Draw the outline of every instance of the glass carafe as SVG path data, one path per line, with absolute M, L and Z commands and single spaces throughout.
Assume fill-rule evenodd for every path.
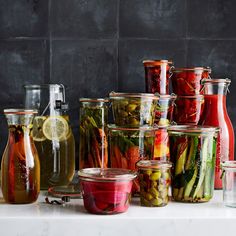
M 223 161 L 234 160 L 234 130 L 231 122 L 227 112 L 226 103 L 226 98 L 228 87 L 230 84 L 231 80 L 227 79 L 202 79 L 204 98 L 205 102 L 204 103 L 204 108 L 202 116 L 201 114 L 201 119 L 200 124 L 205 125 L 215 126 L 220 128 L 219 136 L 217 144 L 216 164 L 215 173 L 215 189 L 222 189 L 222 181 L 220 177 L 221 175 L 220 162 Z
M 32 134 L 39 156 L 41 166 L 41 170 L 40 174 L 41 178 L 41 189 L 47 189 L 54 186 L 65 186 L 69 184 L 73 178 L 75 167 L 75 146 L 74 137 L 71 129 L 67 112 L 68 110 L 68 106 L 65 101 L 65 89 L 63 85 L 55 84 L 51 84 L 47 85 L 25 85 L 25 104 L 26 108 L 37 109 L 39 115 L 35 117 L 33 125 L 33 130 Z
M 38 155 L 32 138 L 30 134 L 32 129 L 32 122 L 34 115 L 37 112 L 33 110 L 11 109 L 5 109 L 4 113 L 7 119 L 9 132 L 7 145 L 4 152 L 2 157 L 1 170 L 2 191 L 4 199 L 8 203 L 20 204 L 31 203 L 37 200 L 39 194 L 40 188 L 40 165 Z

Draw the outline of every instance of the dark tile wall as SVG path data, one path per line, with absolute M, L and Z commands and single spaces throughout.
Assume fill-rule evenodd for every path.
M 144 91 L 144 74 L 142 60 L 149 58 L 162 58 L 173 59 L 176 66 L 210 66 L 213 70 L 212 77 L 228 77 L 232 79 L 228 101 L 228 111 L 236 128 L 236 106 L 234 106 L 236 85 L 236 2 L 232 0 L 144 0 L 14 0 L 0 0 L 0 11 L 0 108 L 15 107 L 23 104 L 24 92 L 22 88 L 23 84 L 38 83 L 62 83 L 67 85 L 67 96 L 70 103 L 70 112 L 74 134 L 78 138 L 78 103 L 79 97 L 102 97 L 107 95 L 110 90 L 137 92 Z M 7 130 L 5 118 L 0 114 L 0 127 L 1 133 L 0 154 L 3 150 L 7 139 Z

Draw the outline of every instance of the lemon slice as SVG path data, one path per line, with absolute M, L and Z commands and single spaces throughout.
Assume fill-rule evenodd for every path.
M 46 138 L 43 133 L 42 128 L 43 124 L 46 119 L 46 117 L 44 116 L 37 116 L 34 118 L 33 125 L 32 134 L 34 142 L 35 141 L 41 142 L 45 140 L 46 140 Z
M 52 140 L 61 141 L 66 139 L 69 131 L 69 126 L 67 121 L 61 116 L 50 116 L 44 121 L 42 129 L 44 135 L 47 139 Z

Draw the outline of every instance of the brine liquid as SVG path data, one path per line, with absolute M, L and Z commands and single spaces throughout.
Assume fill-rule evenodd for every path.
M 73 134 L 71 133 L 65 140 L 59 141 L 55 141 L 46 139 L 42 141 L 35 141 L 35 143 L 39 156 L 41 168 L 40 170 L 41 182 L 41 189 L 47 189 L 52 186 L 59 186 L 68 185 L 72 180 L 74 174 L 75 166 L 75 146 Z
M 22 127 L 18 126 L 12 126 L 8 128 L 10 129 L 8 142 L 3 155 L 2 160 L 1 168 L 2 172 L 2 191 L 4 199 L 8 203 L 17 203 L 21 204 L 26 203 L 30 203 L 36 201 L 40 190 L 40 166 L 38 157 L 36 149 L 30 136 L 22 130 Z

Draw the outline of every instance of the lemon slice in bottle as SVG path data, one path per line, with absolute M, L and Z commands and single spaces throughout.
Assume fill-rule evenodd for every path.
M 43 126 L 43 133 L 46 138 L 50 140 L 52 140 L 61 141 L 66 139 L 69 131 L 69 126 L 67 121 L 61 116 L 50 116 L 44 121 Z
M 46 138 L 43 133 L 42 128 L 43 124 L 46 119 L 46 116 L 36 116 L 34 119 L 33 123 L 32 136 L 34 141 L 41 142 L 45 140 L 46 140 Z

